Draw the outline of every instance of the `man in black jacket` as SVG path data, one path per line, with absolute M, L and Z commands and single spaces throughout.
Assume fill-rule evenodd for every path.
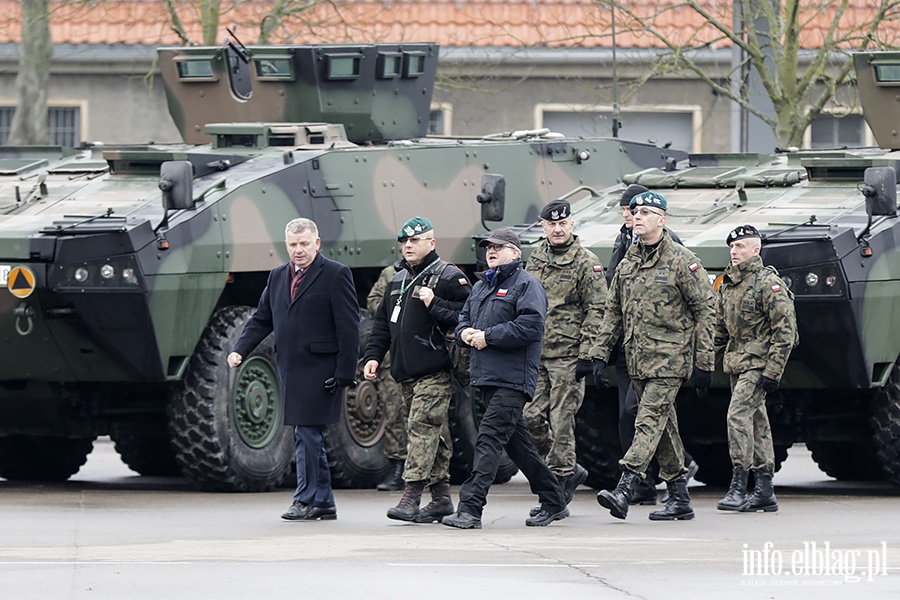
M 453 512 L 449 481 L 449 468 L 452 450 L 448 424 L 450 399 L 452 394 L 451 363 L 444 335 L 455 328 L 460 310 L 471 290 L 468 280 L 458 268 L 441 260 L 435 250 L 436 244 L 432 223 L 424 217 L 414 217 L 405 223 L 398 235 L 404 260 L 399 271 L 391 278 L 376 314 L 365 352 L 364 376 L 368 381 L 376 378 L 379 364 L 390 349 L 392 377 L 401 385 L 404 405 L 409 405 L 407 457 L 403 477 L 405 484 L 404 493 L 398 505 L 387 510 L 388 518 L 409 522 L 432 523 Z M 421 496 L 426 486 L 430 488 L 432 501 L 420 510 Z
M 561 484 L 541 458 L 531 441 L 523 415 L 523 406 L 534 397 L 541 354 L 541 346 L 548 303 L 544 290 L 539 280 L 523 269 L 520 240 L 510 229 L 498 229 L 479 244 L 487 249 L 488 271 L 484 272 L 485 279 L 477 283 L 462 310 L 457 328 L 457 343 L 473 347 L 470 361 L 471 383 L 487 402 L 478 433 L 472 474 L 461 487 L 458 513 L 443 518 L 443 524 L 462 529 L 481 529 L 481 517 L 490 486 L 495 477 L 503 448 L 529 481 L 532 491 L 538 494 L 541 504 L 540 512 L 526 520 L 527 526 L 544 526 L 569 516 Z

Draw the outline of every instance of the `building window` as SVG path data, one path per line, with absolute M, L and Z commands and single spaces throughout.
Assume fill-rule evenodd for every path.
M 74 147 L 81 144 L 81 134 L 80 130 L 81 118 L 79 107 L 48 107 L 48 129 L 51 145 Z M 0 144 L 7 144 L 16 107 L 0 107 Z
M 429 115 L 428 135 L 444 136 L 451 135 L 452 109 L 450 105 L 445 103 L 433 103 Z
M 858 114 L 847 114 L 843 116 L 837 116 L 830 114 L 820 114 L 812 123 L 810 127 L 810 139 L 809 143 L 811 148 L 861 147 L 867 145 L 866 140 L 864 118 Z
M 661 146 L 667 145 L 684 151 L 698 152 L 700 144 L 699 131 L 694 127 L 694 123 L 699 122 L 700 112 L 699 107 L 644 107 L 622 111 L 619 115 L 620 127 L 618 134 L 619 138 L 640 142 L 648 142 Z M 556 105 L 540 105 L 536 107 L 537 126 L 572 137 L 612 137 L 612 111 L 604 107 Z

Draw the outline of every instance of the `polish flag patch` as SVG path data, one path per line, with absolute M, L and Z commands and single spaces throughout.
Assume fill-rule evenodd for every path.
M 458 279 L 458 281 L 459 285 L 464 286 L 468 284 L 468 280 L 466 278 L 462 277 Z
M 775 292 L 780 292 L 781 290 L 781 286 L 777 284 L 772 286 L 772 291 Z
M 498 296 L 496 297 L 504 297 L 507 295 L 508 291 L 508 289 L 499 289 L 496 295 Z
M 602 265 L 594 265 L 593 267 L 593 271 L 596 272 L 602 272 L 603 270 L 603 269 Z
M 692 272 L 693 272 L 697 271 L 700 267 L 698 263 L 693 263 L 689 266 L 689 270 Z

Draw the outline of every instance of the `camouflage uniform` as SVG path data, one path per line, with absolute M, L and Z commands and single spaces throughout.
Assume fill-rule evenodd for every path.
M 730 375 L 732 394 L 727 416 L 729 452 L 734 466 L 744 469 L 764 470 L 769 473 L 774 472 L 774 453 L 772 436 L 765 405 L 766 392 L 758 386 L 763 376 L 779 381 L 795 341 L 796 321 L 793 300 L 787 287 L 774 271 L 763 266 L 762 258 L 758 255 L 727 268 L 717 296 L 717 322 L 715 332 L 715 349 L 717 355 L 724 353 L 723 366 L 725 373 Z
M 386 458 L 394 460 L 406 461 L 408 439 L 407 432 L 407 422 L 409 411 L 409 404 L 404 401 L 404 396 L 399 385 L 390 374 L 390 353 L 386 353 L 384 360 L 379 365 L 376 382 L 377 388 L 385 409 L 386 428 L 384 434 L 384 450 Z M 373 316 L 377 311 L 382 301 L 389 281 L 400 268 L 397 263 L 384 268 L 367 296 L 367 308 Z
M 644 477 L 649 464 L 656 451 L 662 480 L 673 481 L 685 473 L 683 447 L 678 430 L 674 401 L 680 385 L 691 375 L 693 366 L 709 373 L 714 369 L 713 332 L 715 313 L 713 291 L 706 271 L 692 252 L 673 242 L 669 233 L 664 231 L 661 241 L 653 247 L 639 242 L 628 249 L 613 278 L 607 298 L 606 310 L 597 343 L 591 350 L 591 357 L 606 361 L 619 336 L 623 335 L 627 364 L 639 402 L 633 443 L 619 463 L 623 468 Z
M 525 268 L 540 280 L 545 289 L 549 304 L 544 331 L 541 360 L 534 399 L 525 405 L 524 414 L 531 438 L 537 449 L 553 472 L 560 477 L 567 477 L 574 472 L 576 462 L 575 441 L 575 418 L 584 397 L 584 382 L 575 381 L 575 368 L 578 358 L 588 360 L 588 353 L 600 327 L 607 289 L 602 267 L 596 255 L 581 246 L 578 236 L 571 235 L 571 244 L 563 254 L 555 254 L 548 240 L 530 255 Z

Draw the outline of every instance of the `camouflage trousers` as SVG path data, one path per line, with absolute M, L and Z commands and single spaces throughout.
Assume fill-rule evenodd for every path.
M 405 404 L 409 406 L 409 418 L 407 424 L 407 430 L 409 442 L 403 479 L 408 482 L 423 481 L 428 485 L 449 480 L 449 470 L 452 451 L 452 445 L 449 428 L 449 409 L 451 396 L 453 392 L 449 371 L 442 371 L 416 379 L 402 382 L 401 387 Z
M 554 474 L 564 477 L 573 474 L 576 462 L 575 416 L 581 406 L 584 396 L 584 382 L 575 382 L 575 367 L 577 362 L 575 358 L 542 359 L 539 367 L 536 391 L 533 400 L 525 405 L 523 413 L 530 436 L 538 452 Z
M 736 375 L 732 375 L 730 379 L 732 393 L 727 414 L 727 429 L 729 452 L 733 466 L 745 469 L 764 470 L 770 473 L 774 473 L 774 449 L 772 435 L 765 404 L 766 392 L 757 386 L 762 376 L 762 370 L 752 370 Z
M 640 380 L 633 378 L 632 383 L 638 400 L 638 408 L 635 423 L 635 435 L 631 445 L 620 462 L 620 467 L 639 474 L 644 479 L 651 460 L 656 456 L 660 469 L 660 476 L 663 481 L 673 481 L 687 472 L 684 463 L 684 447 L 679 433 L 675 405 L 676 396 L 684 380 L 680 378 L 656 378 Z
M 407 455 L 407 447 L 408 443 L 407 426 L 409 411 L 409 404 L 405 400 L 401 387 L 390 374 L 390 354 L 388 353 L 380 364 L 377 373 L 376 385 L 385 410 L 386 428 L 384 434 L 384 451 L 386 458 L 394 460 L 405 460 Z

